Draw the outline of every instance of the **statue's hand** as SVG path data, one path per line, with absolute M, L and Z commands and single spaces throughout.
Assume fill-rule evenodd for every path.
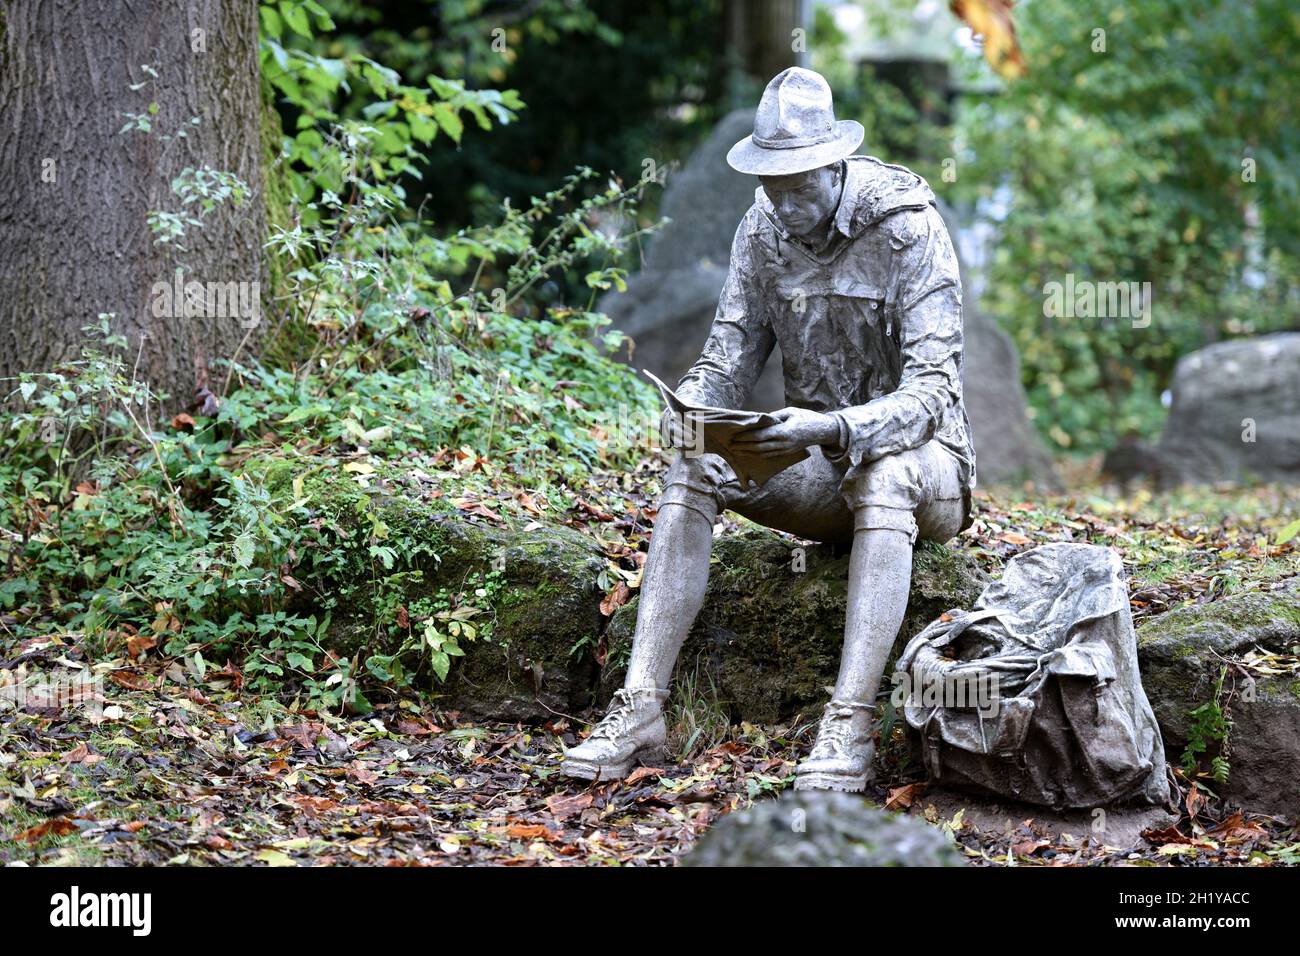
M 732 443 L 737 449 L 767 457 L 779 455 L 814 445 L 835 443 L 839 437 L 839 424 L 830 416 L 803 408 L 787 407 L 771 414 L 778 420 L 777 424 L 748 430 L 737 435 L 732 439 Z

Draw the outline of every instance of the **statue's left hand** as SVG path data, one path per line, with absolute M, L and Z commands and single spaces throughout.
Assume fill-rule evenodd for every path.
M 774 456 L 814 445 L 836 443 L 839 438 L 839 425 L 831 416 L 809 410 L 795 407 L 788 407 L 770 414 L 778 420 L 777 424 L 751 429 L 738 434 L 732 439 L 732 443 L 737 449 L 764 456 Z

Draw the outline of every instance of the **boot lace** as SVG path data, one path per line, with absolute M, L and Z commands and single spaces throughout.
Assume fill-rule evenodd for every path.
M 599 739 L 614 740 L 628 731 L 636 710 L 636 692 L 621 688 L 613 694 L 609 711 L 593 730 L 589 739 Z
M 816 740 L 810 756 L 818 758 L 825 757 L 841 757 L 850 754 L 856 736 L 851 719 L 858 710 L 865 709 L 866 705 L 837 701 L 831 701 L 825 709 Z

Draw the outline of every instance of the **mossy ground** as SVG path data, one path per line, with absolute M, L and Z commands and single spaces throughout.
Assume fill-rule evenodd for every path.
M 607 628 L 599 603 L 637 580 L 651 525 L 655 481 L 593 476 L 589 487 L 548 497 L 516 488 L 500 476 L 384 465 L 366 473 L 347 471 L 346 459 L 273 462 L 258 474 L 280 494 L 307 496 L 303 519 L 340 523 L 369 545 L 378 520 L 389 545 L 430 576 L 396 590 L 403 601 L 459 586 L 504 553 L 505 584 L 492 603 L 493 637 L 454 663 L 446 683 L 424 673 L 418 686 L 376 698 L 377 710 L 367 717 L 318 712 L 291 697 L 273 701 L 240 686 L 238 665 L 202 676 L 158 653 L 109 663 L 132 680 L 106 686 L 123 716 L 97 726 L 80 715 L 4 711 L 0 718 L 0 794 L 5 822 L 0 857 L 35 862 L 319 864 L 354 862 L 671 862 L 719 814 L 785 788 L 810 739 L 808 722 L 734 722 L 738 662 L 761 677 L 745 693 L 770 714 L 808 710 L 837 662 L 846 557 L 823 548 L 809 548 L 804 572 L 791 570 L 793 539 L 725 518 L 717 550 L 714 587 L 737 600 L 712 604 L 682 660 L 692 691 L 673 698 L 675 739 L 686 763 L 639 779 L 589 790 L 556 780 L 557 756 L 583 726 L 578 717 L 600 667 L 616 673 L 635 606 L 627 604 Z M 980 494 L 974 527 L 951 543 L 917 551 L 909 629 L 971 598 L 1012 553 L 1057 539 L 1117 546 L 1130 572 L 1134 611 L 1145 633 L 1172 607 L 1200 608 L 1298 573 L 1295 542 L 1277 543 L 1277 531 L 1300 511 L 1295 489 L 1260 489 L 1255 492 L 1153 497 L 1118 503 L 1104 494 L 1058 498 Z M 1250 835 L 1178 848 L 1206 862 L 1296 862 L 1300 837 L 1263 818 L 1247 824 Z M 874 800 L 926 812 L 917 769 L 885 745 Z M 76 644 L 44 647 L 4 645 L 6 673 L 57 668 L 81 655 Z M 336 617 L 364 622 L 368 641 L 394 607 L 366 576 Z M 1004 862 L 1017 839 L 973 832 L 967 824 L 939 819 L 977 862 Z M 1154 843 L 1116 853 L 1086 844 L 1055 848 L 1053 859 L 1168 862 Z M 469 713 L 473 702 L 494 698 L 532 709 L 525 724 L 493 724 Z M 1034 840 L 1032 850 L 1010 854 L 1020 863 L 1050 862 Z M 1285 676 L 1278 684 L 1294 694 L 1300 679 Z M 394 574 L 370 562 L 377 582 Z M 1288 605 L 1263 615 L 1278 618 L 1294 613 Z

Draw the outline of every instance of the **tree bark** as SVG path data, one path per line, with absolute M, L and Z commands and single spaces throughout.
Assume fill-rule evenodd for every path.
M 101 313 L 114 313 L 113 328 L 139 352 L 138 376 L 170 396 L 169 409 L 190 405 L 196 388 L 196 367 L 231 356 L 259 332 L 265 222 L 259 122 L 261 115 L 257 3 L 247 0 L 8 0 L 0 8 L 0 179 L 7 195 L 0 209 L 0 378 L 49 369 L 78 355 L 86 336 L 81 330 Z M 176 245 L 156 244 L 146 219 L 152 210 L 199 214 L 173 194 L 170 183 L 185 168 L 207 168 L 236 174 L 250 189 L 245 204 L 220 203 Z M 131 114 L 146 114 L 156 102 L 151 133 L 122 129 Z M 172 297 L 178 267 L 191 287 L 190 312 Z M 13 389 L 13 381 L 0 383 L 0 397 Z
M 756 82 L 760 90 L 776 75 L 785 69 L 800 64 L 800 54 L 794 50 L 794 29 L 808 27 L 803 18 L 805 0 L 727 0 L 725 7 L 725 40 L 729 54 L 744 72 Z M 805 44 L 811 40 L 805 36 Z

